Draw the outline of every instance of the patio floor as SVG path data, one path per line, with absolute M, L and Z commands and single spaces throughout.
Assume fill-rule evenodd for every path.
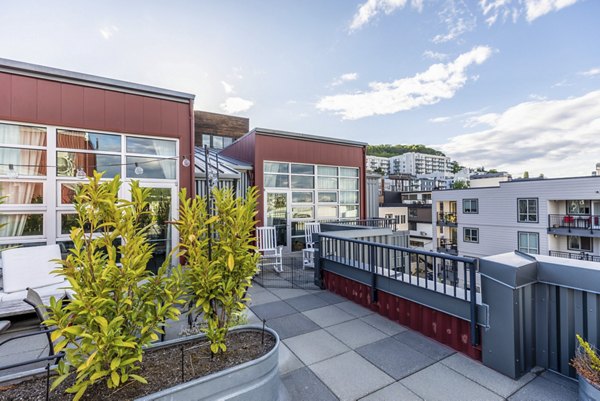
M 279 334 L 282 339 L 279 368 L 283 384 L 282 401 L 326 400 L 407 400 L 482 401 L 493 400 L 552 401 L 577 399 L 577 385 L 575 381 L 541 369 L 514 381 L 451 349 L 341 297 L 327 291 L 280 288 L 264 288 L 256 284 L 249 291 L 251 299 L 247 322 L 260 324 L 262 319 Z M 47 354 L 46 341 L 43 335 L 0 349 L 0 366 Z M 167 338 L 177 337 L 186 321 L 181 321 L 168 329 Z M 13 325 L 12 329 L 35 325 L 35 319 L 27 319 Z M 0 341 L 6 337 L 11 333 L 0 336 Z

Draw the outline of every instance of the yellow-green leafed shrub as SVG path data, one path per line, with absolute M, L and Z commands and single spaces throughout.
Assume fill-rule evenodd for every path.
M 78 217 L 78 225 L 71 229 L 70 237 L 74 245 L 65 261 L 61 261 L 63 268 L 55 272 L 67 279 L 74 291 L 73 299 L 67 303 L 51 300 L 50 319 L 45 323 L 58 329 L 51 336 L 57 343 L 55 350 L 65 352 L 66 356 L 59 364 L 59 375 L 53 383 L 53 389 L 71 375 L 75 375 L 75 382 L 66 392 L 75 393 L 75 400 L 79 399 L 90 385 L 103 380 L 111 389 L 135 380 L 144 383 L 145 379 L 136 374 L 143 356 L 142 347 L 159 338 L 167 319 L 177 319 L 180 312 L 177 307 L 181 296 L 179 267 L 173 269 L 171 275 L 167 275 L 169 256 L 156 275 L 145 268 L 152 256 L 153 247 L 147 238 L 151 220 L 147 200 L 150 191 L 139 186 L 139 182 L 131 182 L 131 202 L 118 198 L 120 183 L 119 177 L 102 183 L 100 173 L 94 173 L 87 183 L 80 186 L 75 199 L 75 207 Z
M 180 234 L 180 250 L 186 260 L 186 266 L 183 272 L 185 291 L 193 311 L 202 312 L 206 325 L 203 330 L 211 343 L 211 352 L 216 353 L 226 350 L 225 338 L 229 329 L 239 313 L 245 309 L 246 291 L 257 268 L 258 255 L 254 243 L 254 232 L 257 198 L 257 188 L 250 188 L 245 199 L 236 198 L 230 189 L 216 189 L 212 192 L 214 199 L 214 217 L 207 214 L 205 198 L 188 199 L 184 190 L 180 195 L 179 219 L 176 223 Z M 209 226 L 211 234 L 211 256 L 209 260 Z
M 571 360 L 571 364 L 576 370 L 578 374 L 584 377 L 595 386 L 600 388 L 600 358 L 598 355 L 597 350 L 580 336 L 576 335 L 579 345 L 575 353 L 575 357 Z

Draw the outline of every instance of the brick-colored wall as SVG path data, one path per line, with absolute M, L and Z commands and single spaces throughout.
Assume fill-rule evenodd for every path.
M 195 143 L 198 147 L 202 142 L 202 134 L 210 134 L 234 138 L 238 138 L 249 132 L 249 119 L 247 118 L 201 111 L 194 111 L 195 129 Z

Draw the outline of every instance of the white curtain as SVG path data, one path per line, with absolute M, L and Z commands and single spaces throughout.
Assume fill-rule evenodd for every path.
M 3 164 L 15 164 L 14 169 L 21 175 L 36 175 L 41 171 L 46 172 L 46 167 L 39 167 L 43 159 L 43 151 L 27 149 L 14 149 L 4 148 L 0 150 L 0 160 L 3 160 Z M 40 135 L 40 130 L 32 127 L 21 127 L 13 125 L 0 124 L 0 144 L 4 143 L 9 144 L 23 144 L 40 146 L 44 144 L 45 135 Z M 0 196 L 9 196 L 7 202 L 10 204 L 30 204 L 34 195 L 36 187 L 36 183 L 15 181 L 2 183 L 2 193 Z M 0 225 L 5 225 L 0 228 L 0 236 L 4 237 L 15 236 L 21 236 L 25 227 L 28 214 L 5 214 L 0 216 Z M 2 172 L 5 174 L 9 171 L 9 166 L 3 166 Z
M 175 156 L 172 148 L 174 142 L 158 140 L 153 140 L 153 145 L 157 155 L 160 156 Z M 176 169 L 178 164 L 176 160 L 172 159 L 159 160 L 160 165 L 164 175 L 168 179 L 174 179 L 176 176 Z

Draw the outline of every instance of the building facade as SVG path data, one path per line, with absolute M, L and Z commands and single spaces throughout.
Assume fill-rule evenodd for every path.
M 385 175 L 389 175 L 390 160 L 389 158 L 376 156 L 366 155 L 366 167 L 368 172 L 379 172 Z
M 249 131 L 249 119 L 247 118 L 196 110 L 194 111 L 195 141 L 195 145 L 200 147 L 207 146 L 213 149 L 223 149 L 241 137 Z
M 95 170 L 104 172 L 105 180 L 119 175 L 123 181 L 121 197 L 128 198 L 130 180 L 139 180 L 144 187 L 151 188 L 150 207 L 157 216 L 157 224 L 151 236 L 156 245 L 155 255 L 157 264 L 168 253 L 177 236 L 166 223 L 177 213 L 177 194 L 181 188 L 187 188 L 189 195 L 194 193 L 193 169 L 190 162 L 193 157 L 193 95 L 126 82 L 8 60 L 0 59 L 0 196 L 6 197 L 0 211 L 0 247 L 59 243 L 65 251 L 69 246 L 69 230 L 76 221 L 73 199 L 76 186 Z
M 433 208 L 432 212 L 434 241 L 440 251 L 461 255 L 481 257 L 517 250 L 528 253 L 587 260 L 600 261 L 600 177 L 578 177 L 574 178 L 519 180 L 500 182 L 498 186 L 433 192 Z
M 257 219 L 260 225 L 277 227 L 278 245 L 283 245 L 286 250 L 296 251 L 304 248 L 304 224 L 311 221 L 366 218 L 366 181 L 365 166 L 366 144 L 338 139 L 258 128 L 256 128 L 222 151 L 221 155 L 246 162 L 253 166 L 251 184 L 257 186 L 260 193 Z
M 415 175 L 430 174 L 438 172 L 446 175 L 450 173 L 452 169 L 452 166 L 450 158 L 445 156 L 439 156 L 420 153 L 411 152 L 389 158 L 390 174 L 406 174 Z

